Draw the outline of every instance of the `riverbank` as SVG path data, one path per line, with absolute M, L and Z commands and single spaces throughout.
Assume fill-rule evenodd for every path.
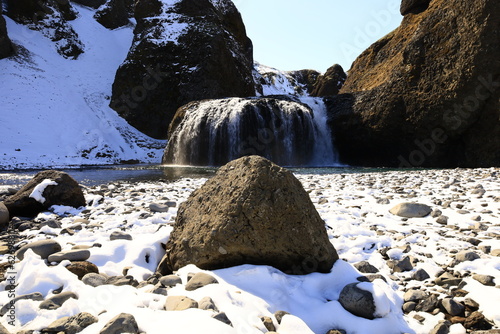
M 163 254 L 162 244 L 168 239 L 180 203 L 207 180 L 202 178 L 181 178 L 175 181 L 117 181 L 85 188 L 86 207 L 77 210 L 65 207 L 55 207 L 54 212 L 40 214 L 35 220 L 17 221 L 16 226 L 20 230 L 18 242 L 54 239 L 64 250 L 88 248 L 89 254 L 87 261 L 96 265 L 101 276 L 122 283 L 94 286 L 86 285 L 64 267 L 70 264 L 68 260 L 49 266 L 36 256 L 28 254 L 15 268 L 17 283 L 16 296 L 39 292 L 45 300 L 52 298 L 54 289 L 74 293 L 77 298 L 69 298 L 56 309 L 40 309 L 41 300 L 24 299 L 16 302 L 14 327 L 9 325 L 8 313 L 1 318 L 1 323 L 12 332 L 43 329 L 61 317 L 87 312 L 98 319 L 80 333 L 98 333 L 109 320 L 124 312 L 134 316 L 141 331 L 149 333 L 163 333 L 166 327 L 180 333 L 208 332 L 213 333 L 261 333 L 269 330 L 260 319 L 269 316 L 279 334 L 312 332 L 322 334 L 331 329 L 341 329 L 349 333 L 429 333 L 444 319 L 451 333 L 466 333 L 470 315 L 476 310 L 484 315 L 483 325 L 499 329 L 500 271 L 500 168 L 486 169 L 473 169 L 398 171 L 356 174 L 297 174 L 327 226 L 330 239 L 342 260 L 336 263 L 330 275 L 314 274 L 303 276 L 288 276 L 270 267 L 246 266 L 208 272 L 220 282 L 192 291 L 185 290 L 188 274 L 199 270 L 191 265 L 178 271 L 183 283 L 171 288 L 159 285 L 151 276 Z M 361 275 L 369 275 L 367 268 L 383 276 L 390 288 L 384 293 L 391 306 L 384 318 L 372 320 L 355 317 L 343 309 L 336 300 L 343 286 Z M 198 301 L 209 296 L 219 311 L 195 309 L 178 312 L 163 311 L 167 296 L 186 296 Z M 432 214 L 423 218 L 404 218 L 388 213 L 391 208 L 402 202 L 415 202 L 431 206 Z M 7 262 L 9 253 L 7 242 L 10 235 L 4 233 L 5 254 L 0 256 L 0 263 Z M 275 311 L 286 311 L 292 315 L 279 325 Z M 232 327 L 211 317 L 224 312 Z M 6 290 L 0 293 L 0 304 L 8 304 L 11 300 Z M 366 260 L 373 268 L 359 264 Z M 0 286 L 3 290 L 8 285 L 5 280 Z M 453 310 L 450 315 L 450 303 L 456 306 Z M 462 257 L 463 251 L 473 254 Z

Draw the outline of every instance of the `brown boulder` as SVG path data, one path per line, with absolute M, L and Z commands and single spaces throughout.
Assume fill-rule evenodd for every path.
M 216 175 L 197 190 L 179 208 L 174 229 L 166 246 L 167 252 L 166 257 L 171 270 L 176 270 L 188 264 L 194 264 L 203 269 L 211 270 L 245 264 L 270 265 L 290 274 L 306 274 L 312 272 L 329 272 L 338 256 L 327 235 L 324 222 L 319 215 L 301 184 L 291 172 L 274 164 L 267 159 L 257 156 L 249 156 L 235 160 L 220 168 Z
M 4 203 L 9 211 L 10 217 L 16 216 L 33 217 L 42 211 L 47 209 L 53 205 L 61 205 L 78 207 L 86 205 L 83 193 L 77 182 L 70 176 L 66 173 L 53 170 L 47 170 L 36 174 L 33 179 L 21 188 L 17 193 L 12 196 L 7 198 Z M 53 181 L 58 185 L 47 185 L 41 193 L 43 199 L 36 199 L 37 196 L 30 197 L 37 186 L 47 179 Z
M 13 48 L 10 38 L 8 37 L 5 19 L 4 18 L 0 12 L 0 59 L 2 59 L 8 57 L 12 55 L 14 51 Z
M 111 107 L 137 129 L 154 138 L 166 138 L 169 124 L 178 108 L 189 102 L 204 99 L 252 96 L 256 94 L 252 73 L 253 65 L 252 44 L 246 33 L 240 14 L 230 0 L 182 0 L 171 5 L 163 5 L 157 0 L 140 0 L 136 3 L 135 16 L 137 23 L 133 45 L 125 61 L 117 71 L 112 91 Z
M 434 167 L 483 167 L 500 165 L 500 140 L 492 140 L 500 137 L 500 64 L 497 59 L 500 52 L 500 7 L 496 0 L 485 0 L 469 2 L 457 0 L 433 0 L 425 11 L 417 15 L 406 15 L 399 28 L 376 42 L 360 55 L 353 64 L 340 95 L 329 99 L 330 122 L 341 160 L 346 163 L 356 165 L 415 167 L 421 166 Z
M 340 65 L 336 64 L 329 68 L 323 75 L 320 75 L 312 91 L 311 96 L 320 97 L 328 96 L 337 95 L 342 87 L 346 79 L 346 75 L 343 69 Z

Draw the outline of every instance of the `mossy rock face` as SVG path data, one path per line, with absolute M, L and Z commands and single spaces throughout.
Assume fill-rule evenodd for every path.
M 137 22 L 133 44 L 127 58 L 117 71 L 112 92 L 111 106 L 134 127 L 154 138 L 166 138 L 168 127 L 177 109 L 189 102 L 206 99 L 229 97 L 246 97 L 255 95 L 255 87 L 252 74 L 253 65 L 252 44 L 246 33 L 240 14 L 230 0 L 219 1 L 199 0 L 182 0 L 173 5 L 165 5 L 157 1 L 140 0 L 135 3 L 135 18 Z
M 179 208 L 174 229 L 166 246 L 166 257 L 171 270 L 176 270 L 188 264 L 195 264 L 200 268 L 210 270 L 230 267 L 245 264 L 270 265 L 288 274 L 306 274 L 312 272 L 330 272 L 338 256 L 326 232 L 325 224 L 319 215 L 302 185 L 291 172 L 259 156 L 250 156 L 235 160 L 220 168 L 217 174 L 189 197 Z
M 339 95 L 328 99 L 331 128 L 342 162 L 355 165 L 418 167 L 487 167 L 500 165 L 500 141 L 492 139 L 500 137 L 500 64 L 497 60 L 500 49 L 500 20 L 500 8 L 496 0 L 485 0 L 470 2 L 455 0 L 433 0 L 425 7 L 425 1 L 402 1 L 405 5 L 412 2 L 416 11 L 405 15 L 400 26 L 365 50 L 354 62 Z

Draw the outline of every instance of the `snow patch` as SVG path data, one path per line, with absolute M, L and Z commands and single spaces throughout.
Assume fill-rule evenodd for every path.
M 37 201 L 42 204 L 47 200 L 43 197 L 43 193 L 45 190 L 47 186 L 54 185 L 58 185 L 58 183 L 52 180 L 48 179 L 44 179 L 42 182 L 35 186 L 35 187 L 29 196 L 30 198 L 34 198 Z

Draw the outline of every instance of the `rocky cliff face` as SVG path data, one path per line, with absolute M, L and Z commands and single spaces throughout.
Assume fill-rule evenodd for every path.
M 76 18 L 76 13 L 68 0 L 6 0 L 7 15 L 14 20 L 27 26 L 33 30 L 42 31 L 44 35 L 54 41 L 59 54 L 66 58 L 75 59 L 83 52 L 83 44 L 76 33 L 68 22 Z
M 13 54 L 13 47 L 7 33 L 6 24 L 4 17 L 3 17 L 0 12 L 0 59 L 8 57 Z
M 134 0 L 108 0 L 96 13 L 94 17 L 100 23 L 105 27 L 109 29 L 115 29 L 129 24 L 129 18 L 132 18 L 134 13 Z
M 341 158 L 346 163 L 361 165 L 410 167 L 415 166 L 468 166 L 472 167 L 500 165 L 500 63 L 497 58 L 500 53 L 500 8 L 496 0 L 480 0 L 475 2 L 435 0 L 429 3 L 425 1 L 405 1 L 401 11 L 406 14 L 400 27 L 374 44 L 359 56 L 353 65 L 340 95 L 329 99 L 330 122 Z
M 233 3 L 229 0 L 178 0 L 172 1 L 140 0 L 136 3 L 135 16 L 137 23 L 133 44 L 125 62 L 118 69 L 113 87 L 111 106 L 132 125 L 141 131 L 155 138 L 166 138 L 168 126 L 177 109 L 187 103 L 195 100 L 237 96 L 255 96 L 255 88 L 252 75 L 253 60 L 251 42 L 246 35 L 244 26 L 240 15 Z

